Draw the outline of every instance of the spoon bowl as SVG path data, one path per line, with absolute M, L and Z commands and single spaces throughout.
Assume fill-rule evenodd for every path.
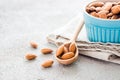
M 56 56 L 58 55 L 55 55 L 56 60 L 60 63 L 66 65 L 72 64 L 74 62 L 78 59 L 78 54 L 79 56 L 77 45 L 75 43 L 76 49 L 74 57 L 70 58 L 71 59 L 67 59 L 63 60 L 65 59 L 60 59 L 60 58 Z M 65 45 L 64 43 L 63 45 Z

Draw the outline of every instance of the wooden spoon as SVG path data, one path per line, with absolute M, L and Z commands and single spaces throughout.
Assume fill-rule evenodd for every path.
M 75 43 L 76 50 L 74 54 L 76 54 L 74 56 L 68 59 L 63 59 L 59 57 L 58 56 L 57 52 L 55 55 L 56 60 L 60 63 L 66 65 L 70 64 L 76 61 L 78 57 L 79 54 L 77 46 L 75 40 L 76 42 L 77 36 L 78 38 L 79 33 L 81 30 L 83 26 L 84 22 L 83 18 L 82 17 L 79 25 L 75 30 L 75 32 L 72 38 L 73 39 L 69 39 L 71 40 L 61 45 L 59 48 L 66 45 L 70 44 L 71 43 Z M 61 48 L 61 49 L 62 49 L 63 48 Z M 62 52 L 61 51 L 61 53 L 62 53 Z

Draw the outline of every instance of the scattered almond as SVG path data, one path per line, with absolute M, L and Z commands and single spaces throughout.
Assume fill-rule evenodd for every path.
M 73 52 L 69 52 L 64 54 L 63 54 L 61 58 L 62 59 L 69 59 L 73 57 L 74 57 L 74 53 Z
M 59 47 L 58 48 L 56 52 L 56 55 L 57 57 L 61 55 L 63 53 L 64 49 L 64 45 L 62 45 Z
M 43 48 L 42 50 L 41 48 L 41 53 L 45 54 L 49 54 L 53 52 L 53 50 L 49 48 Z
M 47 60 L 45 61 L 40 65 L 45 68 L 51 67 L 54 62 L 53 60 Z
M 28 60 L 32 60 L 36 58 L 37 56 L 34 54 L 28 54 L 24 57 Z
M 33 41 L 30 42 L 31 47 L 36 48 L 38 47 L 38 43 Z

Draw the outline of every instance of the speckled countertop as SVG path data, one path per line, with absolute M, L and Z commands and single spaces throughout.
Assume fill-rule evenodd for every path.
M 90 58 L 88 57 L 80 56 L 77 62 L 71 65 L 67 66 L 60 65 L 54 58 L 54 53 L 50 55 L 43 55 L 40 53 L 40 49 L 44 47 L 48 47 L 54 49 L 55 51 L 56 47 L 52 45 L 47 43 L 46 39 L 46 35 L 56 29 L 64 25 L 75 16 L 80 12 L 81 5 L 79 4 L 83 4 L 89 0 L 0 0 L 0 52 L 0 80 L 120 80 L 120 74 L 119 69 L 120 71 L 120 65 L 115 64 L 102 61 L 95 59 Z M 45 69 L 40 66 L 40 65 L 43 61 L 47 59 L 51 59 L 52 57 L 55 61 L 53 67 Z M 26 53 L 34 53 L 38 56 L 36 60 L 31 61 L 27 61 L 27 60 L 23 58 Z M 30 42 L 32 40 L 37 41 L 39 45 L 38 49 L 32 49 L 29 44 L 29 40 Z

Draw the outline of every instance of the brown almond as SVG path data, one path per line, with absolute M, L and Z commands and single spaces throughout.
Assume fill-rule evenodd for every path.
M 38 43 L 33 41 L 30 42 L 31 47 L 36 48 L 38 47 Z
M 114 6 L 119 4 L 116 2 L 112 2 L 113 7 Z
M 68 48 L 64 46 L 64 51 L 62 52 L 67 53 L 68 52 Z
M 101 11 L 103 9 L 100 7 L 96 7 L 95 10 L 97 12 Z
M 119 0 L 118 5 L 120 5 L 120 1 Z
M 95 17 L 98 17 L 98 14 L 95 12 L 92 12 L 89 14 Z
M 110 18 L 113 19 L 118 19 L 118 16 L 116 15 L 114 15 Z
M 44 61 L 41 65 L 42 67 L 47 68 L 52 66 L 54 62 L 53 60 L 48 60 Z
M 113 16 L 113 13 L 109 13 L 108 15 L 107 13 L 107 17 L 109 17 Z
M 69 47 L 69 52 L 73 52 L 74 53 L 76 49 L 76 47 L 75 42 L 72 42 Z
M 61 58 L 62 59 L 69 59 L 73 57 L 74 57 L 74 53 L 73 52 L 69 52 L 64 54 L 63 54 Z
M 117 6 L 114 6 L 111 8 L 111 12 L 114 14 L 119 14 L 120 12 L 120 5 L 115 5 Z
M 70 42 L 66 43 L 63 45 L 67 48 L 69 48 L 70 44 Z
M 86 7 L 86 11 L 89 13 L 96 10 L 96 8 L 92 6 L 90 7 Z
M 101 2 L 96 1 L 91 3 L 87 6 L 91 7 L 92 6 L 97 7 L 101 7 L 105 4 L 102 2 Z
M 60 45 L 62 46 L 59 46 L 56 52 L 56 56 L 58 57 L 59 56 L 63 53 L 64 49 L 64 45 Z
M 100 18 L 107 19 L 107 14 L 103 11 L 101 11 L 98 13 L 99 17 Z
M 36 58 L 37 56 L 34 54 L 28 54 L 24 57 L 28 60 L 32 60 Z
M 102 11 L 98 12 L 99 13 L 97 14 L 102 13 L 108 14 L 110 12 L 106 10 L 100 10 Z
M 49 54 L 53 52 L 53 50 L 49 48 L 45 48 L 41 49 L 41 52 L 44 54 Z
M 106 2 L 104 6 L 103 5 L 102 9 L 105 10 L 109 11 L 112 7 L 112 3 L 110 2 Z

